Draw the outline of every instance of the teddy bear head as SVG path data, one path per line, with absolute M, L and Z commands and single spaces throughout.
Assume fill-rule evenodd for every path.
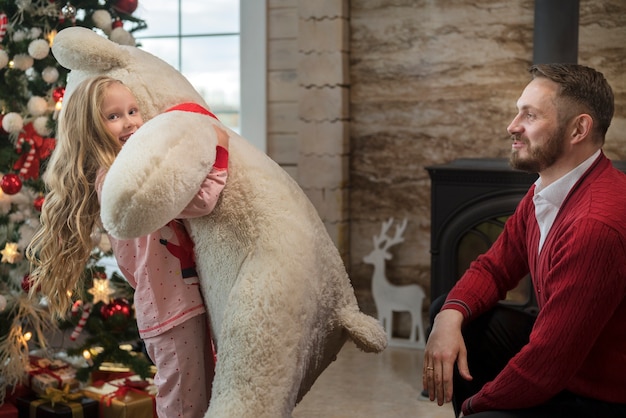
M 71 27 L 60 31 L 55 37 L 52 52 L 60 65 L 69 70 L 65 96 L 69 97 L 76 86 L 84 79 L 92 76 L 105 74 L 113 78 L 120 80 L 130 88 L 135 96 L 146 120 L 150 119 L 173 105 L 186 102 L 197 103 L 208 109 L 207 105 L 201 96 L 181 73 L 169 64 L 153 55 L 136 47 L 117 44 L 89 29 L 81 27 Z

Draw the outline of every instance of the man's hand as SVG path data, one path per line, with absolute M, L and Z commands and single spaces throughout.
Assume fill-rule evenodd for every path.
M 454 366 L 456 362 L 460 375 L 467 380 L 472 380 L 467 363 L 467 353 L 461 330 L 463 319 L 462 314 L 455 310 L 447 309 L 442 311 L 436 316 L 433 327 L 427 342 L 424 355 L 423 388 L 429 392 L 429 397 L 431 401 L 437 400 L 438 405 L 452 401 L 453 385 L 452 379 Z

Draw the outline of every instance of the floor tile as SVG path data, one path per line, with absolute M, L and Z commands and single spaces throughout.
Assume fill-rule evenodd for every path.
M 330 365 L 318 379 L 308 393 L 294 411 L 293 418 L 394 418 L 455 418 L 450 404 L 439 407 L 436 403 L 419 399 L 422 386 L 421 379 L 423 350 L 391 347 L 379 354 L 363 353 L 351 342 L 347 342 L 335 362 Z

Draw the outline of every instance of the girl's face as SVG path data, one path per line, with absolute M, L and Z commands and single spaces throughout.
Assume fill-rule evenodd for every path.
M 122 146 L 134 132 L 142 126 L 143 120 L 134 96 L 126 86 L 120 83 L 113 83 L 107 87 L 101 109 L 105 124 L 110 133 L 119 140 Z

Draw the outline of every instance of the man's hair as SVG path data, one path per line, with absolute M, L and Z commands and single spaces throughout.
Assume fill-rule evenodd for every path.
M 557 100 L 565 99 L 582 107 L 585 113 L 589 113 L 594 122 L 594 135 L 603 141 L 612 119 L 614 112 L 614 95 L 610 86 L 602 73 L 592 68 L 576 64 L 558 63 L 560 64 L 535 64 L 528 70 L 534 78 L 543 77 L 557 83 L 560 87 L 557 93 Z

